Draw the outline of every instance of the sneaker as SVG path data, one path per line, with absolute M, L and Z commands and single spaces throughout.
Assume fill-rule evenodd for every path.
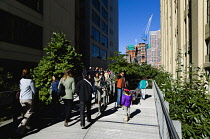
M 86 127 L 83 125 L 81 125 L 81 129 L 84 129 Z

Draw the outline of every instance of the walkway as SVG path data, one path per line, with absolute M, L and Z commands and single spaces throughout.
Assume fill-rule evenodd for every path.
M 96 110 L 97 105 L 93 105 L 93 114 L 92 115 L 93 123 L 88 124 L 86 121 L 86 129 L 81 129 L 80 126 L 79 115 L 75 115 L 72 119 L 74 119 L 69 123 L 69 127 L 64 127 L 63 122 L 59 122 L 55 124 L 49 126 L 38 131 L 33 131 L 24 137 L 24 139 L 38 139 L 36 138 L 43 139 L 70 139 L 68 138 L 75 139 L 131 139 L 129 138 L 136 139 L 159 139 L 159 128 L 157 118 L 154 98 L 154 94 L 152 89 L 147 89 L 147 93 L 150 97 L 145 100 L 141 100 L 141 105 L 139 104 L 137 105 L 135 104 L 131 106 L 131 119 L 127 122 L 123 122 L 124 114 L 124 110 L 121 108 L 118 109 L 114 108 L 115 103 L 112 103 L 107 107 L 105 112 L 102 115 L 98 116 Z

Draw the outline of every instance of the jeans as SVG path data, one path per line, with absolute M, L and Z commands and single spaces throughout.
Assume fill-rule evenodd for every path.
M 70 120 L 72 108 L 73 106 L 73 99 L 63 99 L 65 107 L 65 115 L 66 113 L 65 120 L 68 122 Z
M 79 125 L 84 126 L 85 126 L 85 105 L 87 108 L 87 121 L 90 122 L 91 120 L 91 100 L 86 101 L 88 102 L 84 102 L 80 101 L 80 118 L 81 124 Z
M 117 88 L 117 105 L 121 105 L 121 101 L 122 97 L 123 88 Z

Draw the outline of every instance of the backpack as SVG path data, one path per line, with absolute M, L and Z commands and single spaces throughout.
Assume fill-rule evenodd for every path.
M 65 86 L 62 84 L 61 83 L 58 89 L 58 95 L 62 97 L 66 95 L 65 90 Z

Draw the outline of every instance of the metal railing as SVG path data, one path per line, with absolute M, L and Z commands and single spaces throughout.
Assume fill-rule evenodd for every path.
M 106 107 L 114 97 L 115 91 L 115 82 L 113 80 L 109 80 L 106 85 L 102 87 L 97 90 L 98 102 L 97 101 L 98 105 L 98 113 L 100 113 L 100 114 L 104 111 Z
M 164 101 L 164 97 L 161 91 L 155 81 L 153 81 L 153 88 L 156 106 L 158 119 L 159 127 L 160 137 L 163 139 L 179 139 L 181 138 L 181 134 L 180 132 L 178 136 L 177 130 L 174 125 L 172 120 L 171 119 L 169 115 L 169 107 L 168 102 Z M 181 126 L 178 127 L 181 128 Z M 178 130 L 181 131 L 181 129 Z

